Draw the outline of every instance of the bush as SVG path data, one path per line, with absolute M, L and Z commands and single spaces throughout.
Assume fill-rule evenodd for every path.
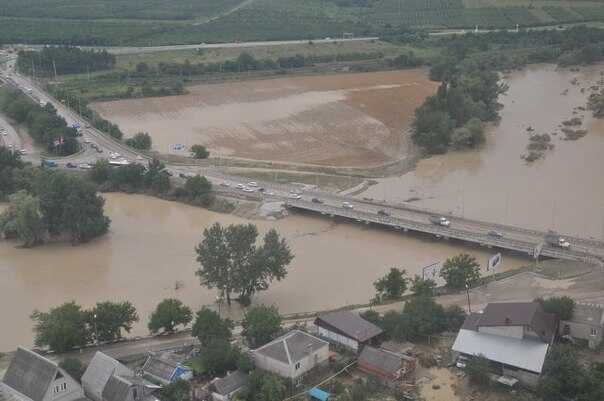
M 140 132 L 133 137 L 126 139 L 125 143 L 129 146 L 141 150 L 149 150 L 152 145 L 152 139 L 148 133 Z
M 67 358 L 59 363 L 59 367 L 65 370 L 72 377 L 79 382 L 81 382 L 81 378 L 85 371 L 85 367 L 79 359 L 75 358 Z
M 470 382 L 474 384 L 479 386 L 484 387 L 488 386 L 490 382 L 489 373 L 489 360 L 480 354 L 479 356 L 469 358 L 466 364 L 465 370 L 468 375 Z
M 191 151 L 193 154 L 194 158 L 199 159 L 204 159 L 208 158 L 210 153 L 209 152 L 206 147 L 202 145 L 196 144 L 191 147 Z
M 559 297 L 552 297 L 547 299 L 539 298 L 534 301 L 540 303 L 543 308 L 545 312 L 550 313 L 556 314 L 560 320 L 570 320 L 572 317 L 575 304 L 575 301 L 571 298 L 567 296 L 563 296 Z

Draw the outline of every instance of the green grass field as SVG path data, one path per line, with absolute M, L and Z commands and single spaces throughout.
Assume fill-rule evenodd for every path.
M 604 0 L 593 1 L 521 0 L 377 0 L 366 2 L 367 6 L 343 6 L 342 4 L 360 4 L 354 1 L 344 2 L 336 0 L 4 0 L 0 12 L 0 39 L 6 43 L 58 43 L 92 45 L 159 45 L 189 43 L 316 38 L 328 36 L 338 36 L 345 32 L 351 32 L 357 36 L 377 34 L 391 27 L 426 28 L 430 29 L 469 28 L 477 25 L 482 28 L 512 28 L 516 25 L 531 26 L 589 21 L 604 21 Z

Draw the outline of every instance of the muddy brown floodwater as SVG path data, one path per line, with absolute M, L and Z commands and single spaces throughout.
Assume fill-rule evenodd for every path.
M 286 78 L 191 86 L 187 95 L 167 97 L 123 100 L 97 103 L 93 107 L 107 118 L 117 123 L 130 136 L 140 131 L 148 132 L 153 137 L 153 147 L 163 153 L 182 153 L 174 144 L 192 145 L 198 143 L 208 146 L 214 154 L 228 155 L 258 160 L 272 160 L 343 166 L 364 166 L 380 164 L 401 158 L 408 150 L 402 132 L 409 127 L 415 108 L 437 89 L 437 83 L 429 81 L 426 68 L 410 70 Z
M 502 99 L 501 123 L 489 130 L 485 146 L 476 151 L 454 152 L 422 160 L 414 171 L 398 177 L 386 178 L 359 196 L 400 201 L 413 200 L 415 205 L 473 218 L 544 230 L 552 228 L 560 232 L 585 237 L 603 238 L 604 234 L 604 182 L 601 175 L 604 170 L 604 120 L 594 120 L 589 112 L 575 110 L 579 106 L 585 106 L 590 87 L 603 78 L 604 66 L 600 64 L 574 72 L 549 65 L 533 66 L 512 74 L 506 78 L 510 90 Z M 530 134 L 526 131 L 529 126 L 538 134 L 557 132 L 551 139 L 556 148 L 545 153 L 544 158 L 529 165 L 519 157 L 524 153 Z M 586 136 L 574 141 L 564 141 L 558 124 L 573 117 L 583 117 L 582 128 L 589 130 Z M 576 78 L 577 84 L 570 83 Z
M 194 309 L 214 302 L 216 293 L 201 287 L 193 271 L 197 268 L 194 251 L 204 228 L 218 221 L 224 224 L 243 223 L 243 219 L 181 204 L 138 195 L 106 194 L 106 211 L 112 220 L 111 233 L 93 242 L 75 247 L 65 244 L 52 244 L 30 249 L 19 249 L 12 242 L 0 241 L 0 316 L 4 322 L 0 336 L 0 350 L 12 350 L 19 344 L 29 346 L 33 343 L 32 326 L 29 316 L 35 308 L 44 310 L 73 299 L 86 307 L 103 300 L 130 300 L 138 309 L 142 321 L 134 327 L 133 335 L 144 335 L 149 314 L 157 303 L 167 297 L 177 297 Z M 422 267 L 464 251 L 474 254 L 484 266 L 489 254 L 483 249 L 469 247 L 463 248 L 459 244 L 406 235 L 396 232 L 331 221 L 318 217 L 295 215 L 276 222 L 255 221 L 261 231 L 274 227 L 287 238 L 296 257 L 285 280 L 275 284 L 255 298 L 255 302 L 277 304 L 283 313 L 319 310 L 368 301 L 374 294 L 372 283 L 392 266 L 404 267 L 412 274 L 420 272 Z M 526 263 L 524 259 L 505 256 L 503 269 L 514 268 Z M 183 286 L 175 291 L 177 281 Z

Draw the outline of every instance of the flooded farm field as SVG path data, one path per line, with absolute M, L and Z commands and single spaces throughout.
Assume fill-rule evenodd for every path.
M 583 110 L 593 87 L 601 86 L 604 79 L 604 65 L 600 64 L 575 70 L 559 69 L 552 65 L 536 65 L 511 74 L 505 78 L 510 90 L 499 100 L 503 105 L 500 123 L 488 130 L 486 144 L 477 150 L 434 156 L 420 161 L 415 170 L 403 175 L 381 179 L 378 184 L 358 196 L 411 202 L 415 205 L 467 217 L 542 230 L 553 229 L 560 232 L 585 237 L 604 238 L 604 182 L 601 177 L 604 166 L 604 120 L 593 119 L 590 112 Z M 533 134 L 549 134 L 554 148 L 544 153 L 542 158 L 529 164 L 521 158 Z M 576 118 L 582 121 L 578 129 L 586 130 L 587 136 L 574 140 L 567 140 L 561 122 Z
M 200 286 L 194 271 L 198 267 L 193 248 L 201 239 L 202 230 L 217 221 L 226 224 L 248 222 L 232 215 L 216 214 L 203 209 L 138 195 L 106 194 L 106 211 L 112 222 L 110 233 L 94 242 L 74 247 L 68 244 L 50 244 L 31 249 L 19 249 L 12 242 L 0 241 L 0 316 L 11 324 L 4 325 L 0 339 L 0 351 L 12 350 L 18 345 L 31 345 L 33 341 L 32 326 L 29 316 L 35 308 L 44 310 L 72 299 L 87 307 L 104 300 L 130 300 L 137 308 L 142 321 L 133 330 L 133 335 L 145 335 L 148 318 L 156 304 L 166 297 L 177 297 L 195 310 L 202 305 L 211 305 L 215 300 L 216 293 Z M 296 256 L 284 281 L 276 283 L 253 300 L 259 303 L 276 304 L 283 313 L 323 310 L 350 304 L 366 303 L 374 294 L 373 282 L 393 266 L 405 268 L 411 276 L 422 273 L 420 268 L 463 252 L 473 253 L 485 268 L 488 257 L 495 251 L 476 247 L 465 247 L 460 243 L 413 236 L 386 230 L 339 222 L 312 216 L 294 215 L 278 222 L 255 221 L 262 233 L 273 226 L 286 238 Z M 526 259 L 505 255 L 502 270 L 527 264 Z
M 100 102 L 93 105 L 103 116 L 116 123 L 130 136 L 141 131 L 147 132 L 152 136 L 154 149 L 162 153 L 182 153 L 174 144 L 183 144 L 187 148 L 194 144 L 202 144 L 210 148 L 215 155 L 226 155 L 259 160 L 268 160 L 342 166 L 369 166 L 396 160 L 405 154 L 407 143 L 403 134 L 411 122 L 414 111 L 427 96 L 435 92 L 438 83 L 429 81 L 426 69 L 284 78 L 187 87 L 189 94 L 181 96 Z

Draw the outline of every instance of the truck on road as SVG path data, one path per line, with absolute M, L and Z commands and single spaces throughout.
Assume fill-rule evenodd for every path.
M 566 239 L 562 237 L 557 233 L 553 231 L 548 231 L 548 232 L 545 237 L 545 242 L 549 245 L 561 248 L 566 249 L 570 248 L 570 244 Z
M 449 227 L 450 225 L 450 221 L 444 217 L 442 216 L 430 216 L 429 219 L 432 224 L 439 225 L 445 227 Z

